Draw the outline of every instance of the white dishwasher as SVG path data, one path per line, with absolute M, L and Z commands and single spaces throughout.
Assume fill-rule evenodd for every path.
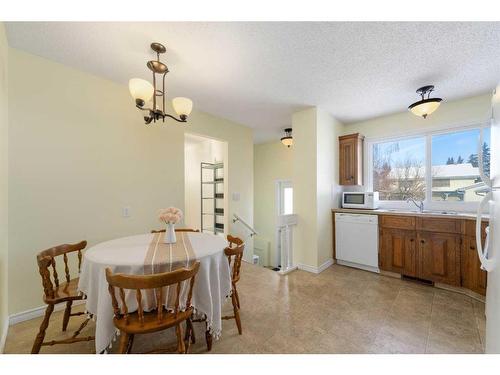
M 379 272 L 378 263 L 378 215 L 342 213 L 335 213 L 335 232 L 336 258 L 338 264 L 354 267 L 374 272 Z

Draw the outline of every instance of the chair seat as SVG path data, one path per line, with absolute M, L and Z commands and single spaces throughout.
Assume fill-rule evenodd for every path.
M 174 326 L 185 320 L 191 316 L 193 311 L 192 307 L 185 311 L 179 311 L 176 318 L 173 313 L 164 311 L 162 319 L 158 320 L 157 310 L 144 313 L 144 322 L 142 323 L 137 312 L 131 313 L 128 316 L 128 323 L 124 317 L 118 318 L 114 317 L 114 326 L 120 330 L 129 334 L 137 334 L 150 333 L 163 330 Z
M 71 279 L 69 283 L 67 282 L 62 283 L 57 287 L 54 288 L 54 298 L 47 297 L 49 296 L 44 296 L 44 302 L 50 304 L 54 304 L 63 302 L 68 301 L 79 300 L 83 299 L 83 295 L 79 295 L 78 288 L 79 278 Z

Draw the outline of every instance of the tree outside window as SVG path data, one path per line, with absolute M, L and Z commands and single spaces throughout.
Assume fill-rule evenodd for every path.
M 380 200 L 391 201 L 402 201 L 412 198 L 416 200 L 426 200 L 426 177 L 430 174 L 429 178 L 432 182 L 430 199 L 434 201 L 452 201 L 473 202 L 480 201 L 487 190 L 479 175 L 478 140 L 480 129 L 470 130 L 410 138 L 373 144 L 373 162 L 372 166 L 373 190 L 379 192 Z M 490 164 L 490 129 L 483 129 L 484 135 L 484 142 L 482 146 L 484 173 L 489 176 Z M 426 170 L 426 142 L 430 142 L 431 152 L 430 170 Z
M 421 137 L 417 138 L 409 139 L 373 144 L 373 185 L 374 191 L 378 191 L 380 200 L 392 200 L 399 201 L 411 198 L 421 200 L 425 200 L 425 138 Z

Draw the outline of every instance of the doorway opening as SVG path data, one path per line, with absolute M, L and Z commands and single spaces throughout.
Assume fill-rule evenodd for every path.
M 227 142 L 195 134 L 185 133 L 185 216 L 184 220 L 186 227 L 197 229 L 201 231 L 226 236 L 228 229 L 228 176 L 227 172 L 228 154 L 228 147 Z
M 282 246 L 284 245 L 282 239 L 282 226 L 280 225 L 281 219 L 284 215 L 293 215 L 293 186 L 291 180 L 276 180 L 276 206 L 277 210 L 276 215 L 276 225 L 275 238 L 274 263 L 277 266 L 272 269 L 280 272 L 282 265 Z

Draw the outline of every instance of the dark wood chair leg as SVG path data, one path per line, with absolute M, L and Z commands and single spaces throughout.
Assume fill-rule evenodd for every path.
M 134 336 L 134 334 L 130 334 L 127 347 L 127 354 L 130 354 L 131 353 L 134 339 L 135 334 Z
M 126 354 L 128 349 L 129 341 L 129 337 L 130 335 L 124 332 L 121 332 L 119 345 L 118 354 Z
M 72 305 L 72 301 L 67 301 L 66 303 L 66 307 L 64 313 L 62 329 L 63 332 L 66 331 L 67 327 L 70 317 Z
M 181 323 L 176 325 L 177 344 L 177 350 L 179 354 L 184 354 L 186 351 L 183 338 Z
M 232 296 L 232 302 L 233 306 L 234 316 L 237 326 L 239 334 L 242 335 L 242 328 L 241 321 L 240 317 L 238 304 L 236 294 L 237 293 L 233 293 Z
M 212 347 L 212 336 L 209 331 L 208 327 L 208 323 L 206 322 L 205 322 L 206 328 L 205 335 L 207 347 L 207 351 L 211 351 Z
M 186 322 L 186 326 L 185 341 L 187 341 L 189 337 L 189 339 L 191 344 L 195 344 L 195 335 L 194 331 L 193 322 L 192 323 L 191 319 L 187 319 Z
M 33 345 L 31 353 L 34 354 L 38 354 L 39 352 L 45 337 L 47 326 L 48 328 L 50 317 L 54 309 L 54 305 L 50 304 L 49 304 L 46 309 L 44 318 L 40 326 L 39 331 L 39 332 L 36 337 Z
M 193 325 L 190 319 L 187 319 L 186 322 L 185 344 L 185 354 L 188 354 L 192 343 L 194 343 L 194 330 Z

